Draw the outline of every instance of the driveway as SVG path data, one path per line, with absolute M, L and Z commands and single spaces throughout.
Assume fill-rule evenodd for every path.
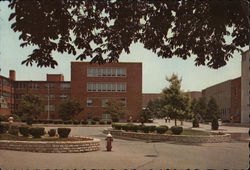
M 118 139 L 114 139 L 112 152 L 107 152 L 105 149 L 105 135 L 101 132 L 107 127 L 73 127 L 71 134 L 74 135 L 89 136 L 101 139 L 101 150 L 95 152 L 77 153 L 36 153 L 0 150 L 0 167 L 4 169 L 84 169 L 146 169 L 151 169 L 149 168 L 160 169 L 172 168 L 181 169 L 209 169 L 244 169 L 248 168 L 248 141 L 238 141 L 234 140 L 229 143 L 201 144 L 180 144 L 172 142 L 165 142 L 149 143 L 142 141 L 131 141 Z

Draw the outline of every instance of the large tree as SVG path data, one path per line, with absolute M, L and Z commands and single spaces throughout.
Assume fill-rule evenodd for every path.
M 113 99 L 109 99 L 106 103 L 105 107 L 104 108 L 105 111 L 104 112 L 105 114 L 109 114 L 112 120 L 113 121 L 115 122 L 124 117 L 128 112 L 126 108 L 125 107 L 124 103 L 121 102 L 117 100 Z
M 54 67 L 58 64 L 51 54 L 55 51 L 62 53 L 66 53 L 77 56 L 76 58 L 82 60 L 91 57 L 93 62 L 97 62 L 101 63 L 117 61 L 122 52 L 130 53 L 130 45 L 134 43 L 139 42 L 143 44 L 145 48 L 152 51 L 162 58 L 170 58 L 175 56 L 186 59 L 192 56 L 196 56 L 195 65 L 206 65 L 213 68 L 218 68 L 224 66 L 229 59 L 232 58 L 235 51 L 241 51 L 241 48 L 249 45 L 248 14 L 248 4 L 246 0 L 210 0 L 156 1 L 106 0 L 87 0 L 83 1 L 63 0 L 10 0 L 9 6 L 13 11 L 8 19 L 14 21 L 11 27 L 14 31 L 20 33 L 19 39 L 24 40 L 20 47 L 31 46 L 36 47 L 26 60 L 21 63 L 29 65 L 35 62 L 40 67 Z M 231 36 L 233 41 L 226 41 L 225 36 Z M 77 49 L 81 51 L 78 54 Z
M 21 102 L 18 106 L 17 112 L 16 113 L 23 118 L 36 118 L 42 113 L 44 109 L 44 105 L 42 104 L 42 100 L 39 96 L 31 94 L 27 94 L 23 96 L 23 100 Z
M 186 118 L 188 117 L 190 104 L 189 98 L 187 94 L 182 91 L 181 90 L 181 79 L 179 79 L 177 75 L 173 74 L 171 77 L 167 77 L 166 80 L 169 81 L 170 85 L 164 89 L 163 88 L 162 95 L 162 99 L 163 105 L 162 112 L 165 113 L 165 116 L 169 116 L 170 118 L 175 120 L 175 125 L 177 125 L 177 120 L 181 120 L 182 121 Z
M 59 113 L 59 117 L 63 120 L 68 120 L 72 119 L 72 117 L 80 113 L 83 109 L 83 108 L 79 102 L 72 100 L 67 100 L 65 101 L 64 101 L 59 104 L 57 112 Z

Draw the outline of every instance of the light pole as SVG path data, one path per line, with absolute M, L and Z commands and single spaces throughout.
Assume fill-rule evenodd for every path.
M 50 101 L 49 94 L 50 83 L 46 84 L 48 85 L 48 97 L 47 95 L 48 99 L 48 113 L 47 118 L 49 121 L 50 117 L 50 106 L 49 108 L 50 104 L 50 103 L 49 99 Z

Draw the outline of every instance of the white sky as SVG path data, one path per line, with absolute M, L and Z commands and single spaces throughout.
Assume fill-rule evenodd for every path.
M 169 84 L 165 80 L 165 76 L 169 76 L 173 73 L 177 73 L 182 79 L 182 88 L 186 91 L 199 91 L 210 86 L 227 80 L 239 77 L 241 73 L 241 56 L 239 53 L 235 53 L 233 58 L 229 60 L 227 65 L 222 68 L 216 70 L 203 66 L 196 67 L 194 64 L 194 57 L 185 60 L 174 57 L 171 59 L 162 59 L 152 52 L 143 48 L 143 44 L 133 44 L 130 49 L 131 53 L 129 54 L 123 53 L 120 58 L 120 62 L 143 62 L 143 93 L 158 93 Z M 29 66 L 21 65 L 21 62 L 26 59 L 28 55 L 32 53 L 32 47 L 22 48 L 19 46 L 21 41 L 18 40 L 19 33 L 15 33 L 10 27 L 11 25 L 8 20 L 9 14 L 12 12 L 7 7 L 8 2 L 0 2 L 0 66 L 1 70 L 0 75 L 8 77 L 8 73 L 10 69 L 16 70 L 16 80 L 46 80 L 46 74 L 63 74 L 66 81 L 70 80 L 70 61 L 75 61 L 76 56 L 71 56 L 67 54 L 53 53 L 59 65 L 55 69 L 49 68 L 38 68 L 34 63 L 33 67 Z

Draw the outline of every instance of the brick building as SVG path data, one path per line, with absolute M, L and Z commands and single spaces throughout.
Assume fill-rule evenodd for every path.
M 138 119 L 142 106 L 142 63 L 109 63 L 102 65 L 94 64 L 90 64 L 86 62 L 71 62 L 71 81 L 64 81 L 63 75 L 59 74 L 47 74 L 47 81 L 15 81 L 15 71 L 11 70 L 10 73 L 9 78 L 0 76 L 0 101 L 1 103 L 0 114 L 9 114 L 16 109 L 22 100 L 23 95 L 30 93 L 37 95 L 42 99 L 44 106 L 44 113 L 39 117 L 43 119 L 57 119 L 58 117 L 56 110 L 57 105 L 62 101 L 70 98 L 78 101 L 83 105 L 84 109 L 80 114 L 75 117 L 75 119 L 84 119 L 97 117 L 101 119 L 109 119 L 111 115 L 105 115 L 103 109 L 107 101 L 112 98 L 123 102 L 128 111 L 128 115 L 125 115 L 124 119 L 127 119 L 130 115 L 134 119 Z
M 109 63 L 102 65 L 95 64 L 91 64 L 84 62 L 71 62 L 71 95 L 72 99 L 76 99 L 82 103 L 84 108 L 83 114 L 80 115 L 82 119 L 97 117 L 101 119 L 109 119 L 111 115 L 105 115 L 103 112 L 107 101 L 112 98 L 120 101 L 124 103 L 129 112 L 124 118 L 128 119 L 131 115 L 133 119 L 138 119 L 142 106 L 142 63 Z

